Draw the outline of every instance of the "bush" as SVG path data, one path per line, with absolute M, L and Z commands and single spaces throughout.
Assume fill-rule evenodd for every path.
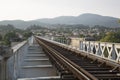
M 118 32 L 110 32 L 102 39 L 99 41 L 106 42 L 111 42 L 120 43 L 120 31 Z

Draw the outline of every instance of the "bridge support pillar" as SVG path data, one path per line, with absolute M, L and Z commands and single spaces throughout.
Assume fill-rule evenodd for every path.
M 7 63 L 7 58 L 3 58 L 0 62 L 0 80 L 8 80 L 7 77 L 7 65 L 6 67 Z
M 2 80 L 2 57 L 0 55 L 0 80 Z
M 0 75 L 1 80 L 5 80 L 5 66 L 4 62 L 5 62 L 3 58 L 1 61 L 1 77 Z

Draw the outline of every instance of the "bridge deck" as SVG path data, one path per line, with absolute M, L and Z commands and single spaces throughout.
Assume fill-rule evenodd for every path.
M 30 40 L 29 45 L 26 43 L 27 44 L 20 49 L 15 51 L 14 50 L 15 54 L 9 59 L 9 63 L 8 61 L 10 67 L 8 69 L 9 73 L 13 75 L 9 75 L 11 79 L 10 80 L 50 80 L 120 80 L 120 65 L 112 62 L 111 61 L 107 61 L 103 59 L 89 54 L 89 56 L 87 53 L 79 51 L 79 50 L 72 49 L 67 46 L 60 44 L 56 42 L 47 40 L 40 37 L 35 37 L 38 43 L 37 44 L 33 37 L 32 39 L 31 37 L 31 42 Z M 52 65 L 53 63 L 54 65 L 54 66 Z M 14 64 L 11 64 L 12 63 Z
M 29 45 L 29 46 L 26 53 L 25 53 L 24 57 L 24 61 L 21 65 L 20 74 L 18 80 L 26 80 L 30 79 L 28 80 L 41 79 L 39 80 L 43 79 L 48 78 L 46 79 L 51 78 L 59 78 L 59 76 L 57 76 L 56 70 L 49 60 L 49 59 L 45 53 L 43 52 L 42 47 L 38 46 L 38 45 L 35 41 L 35 39 L 33 43 L 34 44 Z
M 110 60 L 109 62 L 105 60 L 103 60 L 99 58 L 92 55 L 88 55 L 85 53 L 79 51 L 78 53 L 76 50 L 72 50 L 69 48 L 62 45 L 56 43 L 52 41 L 47 40 L 39 37 L 36 37 L 38 42 L 43 46 L 46 52 L 48 52 L 48 53 L 51 57 L 53 60 L 55 64 L 55 61 L 57 65 L 62 64 L 60 65 L 64 65 L 65 70 L 62 71 L 69 71 L 74 75 L 80 80 L 120 80 L 120 65 L 118 64 L 112 63 Z

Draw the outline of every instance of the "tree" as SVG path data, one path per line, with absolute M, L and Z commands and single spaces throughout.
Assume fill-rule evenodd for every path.
M 32 36 L 32 32 L 26 32 L 22 34 L 24 35 L 23 36 L 27 39 L 27 38 Z
M 2 35 L 0 33 L 0 42 L 2 39 Z
M 120 23 L 120 19 L 119 18 L 118 23 Z
M 120 31 L 118 32 L 110 32 L 102 39 L 100 40 L 103 42 L 111 42 L 120 43 Z
M 81 38 L 86 37 L 82 34 L 79 34 L 80 39 Z
M 15 32 L 13 31 L 14 32 L 9 32 L 5 34 L 4 39 L 6 45 L 10 45 L 12 40 L 15 38 L 17 38 L 17 36 Z

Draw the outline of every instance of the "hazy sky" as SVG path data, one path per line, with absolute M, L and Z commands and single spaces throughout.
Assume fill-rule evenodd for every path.
M 92 13 L 108 16 L 119 17 L 120 19 L 120 0 L 0 0 L 0 20 L 12 20 L 16 19 L 29 20 L 43 18 L 50 18 L 58 16 L 75 16 L 85 13 Z

